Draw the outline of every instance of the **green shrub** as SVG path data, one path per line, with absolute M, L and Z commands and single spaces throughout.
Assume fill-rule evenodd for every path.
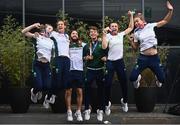
M 8 16 L 4 19 L 4 23 L 2 26 L 0 30 L 0 62 L 1 74 L 5 76 L 7 76 L 8 81 L 12 84 L 18 86 L 24 86 L 25 84 L 26 79 L 30 76 L 30 72 L 32 60 L 32 48 L 24 37 L 23 37 L 21 32 L 22 28 L 16 21 L 12 16 Z

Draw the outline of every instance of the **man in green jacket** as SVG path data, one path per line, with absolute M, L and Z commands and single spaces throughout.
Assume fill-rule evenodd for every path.
M 103 116 L 104 102 L 103 103 L 104 97 L 104 64 L 106 60 L 106 50 L 102 49 L 102 44 L 99 40 L 98 42 L 98 31 L 97 27 L 93 26 L 89 28 L 89 35 L 91 39 L 91 41 L 87 44 L 86 45 L 83 50 L 83 58 L 85 61 L 87 72 L 86 70 L 86 75 L 85 94 L 85 115 L 84 119 L 89 121 L 91 112 L 90 108 L 91 100 L 92 84 L 94 81 L 95 79 L 98 89 L 97 87 L 98 104 L 97 117 L 98 121 L 102 121 L 103 120 Z

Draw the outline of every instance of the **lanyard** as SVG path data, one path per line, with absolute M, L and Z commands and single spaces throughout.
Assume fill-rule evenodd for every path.
M 90 49 L 90 54 L 91 56 L 94 51 L 98 43 L 96 40 L 95 46 L 94 44 L 93 47 L 91 42 Z
M 97 41 L 94 45 L 93 43 L 92 49 L 92 53 L 93 53 L 98 43 Z

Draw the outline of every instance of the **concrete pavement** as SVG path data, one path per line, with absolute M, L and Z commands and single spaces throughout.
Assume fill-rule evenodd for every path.
M 6 105 L 0 105 L 0 124 L 103 124 L 103 122 L 98 122 L 96 118 L 96 114 L 92 112 L 91 119 L 88 121 L 78 122 L 75 120 L 72 122 L 67 122 L 66 119 L 66 115 L 64 112 L 63 114 L 57 113 L 56 114 L 51 112 L 51 109 L 44 109 L 43 105 L 36 104 L 32 104 L 29 109 L 27 113 L 21 114 L 15 114 L 11 112 L 10 106 Z M 137 112 L 136 108 L 134 104 L 130 104 L 132 105 L 129 105 L 129 112 L 127 113 L 122 112 L 120 105 L 113 105 L 112 108 L 112 113 L 110 116 L 106 116 L 104 117 L 104 121 L 108 121 L 109 124 L 180 124 L 180 116 L 171 115 L 166 113 L 162 113 L 164 106 L 165 105 L 157 105 L 152 113 L 143 113 Z M 75 106 L 73 106 L 73 109 L 75 109 Z

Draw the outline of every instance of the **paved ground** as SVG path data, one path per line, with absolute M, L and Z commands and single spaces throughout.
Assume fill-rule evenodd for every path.
M 28 113 L 21 114 L 17 114 L 11 113 L 11 111 L 10 106 L 6 105 L 0 105 L 0 124 L 82 124 L 76 121 L 72 122 L 67 122 L 66 119 L 66 114 L 56 114 L 51 112 L 51 109 L 47 109 L 49 110 L 43 108 L 42 105 L 36 104 L 38 105 L 31 105 L 28 111 Z M 109 121 L 109 124 L 180 124 L 180 116 L 170 115 L 166 113 L 162 113 L 163 109 L 163 105 L 156 105 L 154 112 L 150 113 L 140 113 L 136 111 L 135 105 L 129 105 L 129 112 L 124 114 L 120 108 L 121 107 L 117 105 L 112 107 L 112 113 L 110 116 L 106 116 L 104 117 L 104 121 Z M 101 124 L 104 122 L 98 122 L 96 118 L 96 115 L 97 114 L 93 113 L 90 121 L 85 121 L 81 123 L 86 124 Z

